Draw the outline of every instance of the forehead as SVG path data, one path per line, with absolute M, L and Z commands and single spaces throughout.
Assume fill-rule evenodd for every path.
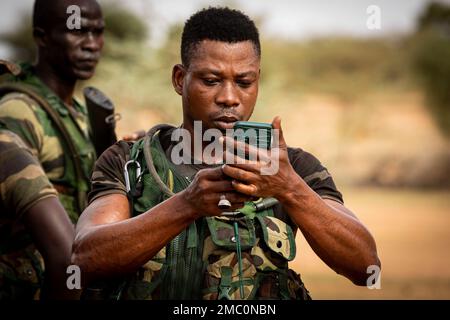
M 79 12 L 81 20 L 82 25 L 93 23 L 98 23 L 103 22 L 102 12 L 100 7 L 98 3 L 94 0 L 61 0 L 56 2 L 54 8 L 50 14 L 54 15 L 55 20 L 61 23 L 66 23 L 69 18 L 70 17 Z M 50 19 L 53 17 L 49 17 Z
M 209 68 L 207 67 L 222 69 L 230 66 L 241 69 L 259 69 L 260 63 L 260 59 L 256 51 L 254 44 L 250 41 L 245 41 L 233 43 L 209 40 L 203 40 L 195 46 L 192 50 L 191 56 L 189 64 L 189 69 L 193 68 L 194 69 Z

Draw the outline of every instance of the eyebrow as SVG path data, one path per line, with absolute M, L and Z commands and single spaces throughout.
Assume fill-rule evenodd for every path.
M 198 71 L 197 72 L 197 73 L 203 75 L 208 74 L 212 74 L 218 76 L 222 75 L 222 72 L 218 71 L 220 70 L 211 69 L 202 69 Z M 243 72 L 236 75 L 236 78 L 243 78 L 248 76 L 255 77 L 257 76 L 257 73 L 253 71 L 245 71 L 247 72 Z

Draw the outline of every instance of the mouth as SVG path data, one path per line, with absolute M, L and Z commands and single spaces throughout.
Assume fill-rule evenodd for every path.
M 222 130 L 231 129 L 233 128 L 235 122 L 239 120 L 237 117 L 233 116 L 224 116 L 214 119 L 214 122 L 217 128 Z
M 96 59 L 81 59 L 77 61 L 77 65 L 82 69 L 85 70 L 89 70 L 95 68 L 98 62 L 98 60 Z

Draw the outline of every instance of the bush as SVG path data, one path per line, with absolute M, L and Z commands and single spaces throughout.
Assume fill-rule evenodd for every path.
M 446 135 L 450 136 L 450 7 L 442 4 L 431 3 L 420 18 L 412 55 L 414 68 L 422 84 L 426 94 L 430 111 L 439 126 Z

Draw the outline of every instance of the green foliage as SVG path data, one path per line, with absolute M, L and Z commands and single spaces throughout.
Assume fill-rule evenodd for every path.
M 402 48 L 406 45 L 400 41 L 392 41 L 388 39 L 373 39 L 369 40 L 348 38 L 322 38 L 303 43 L 292 43 L 269 41 L 263 42 L 263 82 L 276 80 L 279 84 L 279 89 L 289 92 L 297 92 L 302 91 L 331 94 L 347 101 L 355 100 L 364 93 L 375 90 L 380 90 L 404 87 L 408 82 L 408 69 L 405 57 L 406 53 Z
M 446 6 L 442 4 L 431 3 L 419 20 L 418 31 L 414 38 L 414 43 L 412 53 L 412 58 L 414 69 L 420 79 L 428 99 L 428 106 L 437 123 L 446 135 L 450 135 L 450 6 Z
M 103 9 L 105 24 L 105 34 L 107 38 L 109 38 L 121 41 L 125 40 L 144 41 L 147 36 L 147 27 L 144 21 L 137 16 L 133 13 L 117 5 L 108 6 L 104 5 Z

